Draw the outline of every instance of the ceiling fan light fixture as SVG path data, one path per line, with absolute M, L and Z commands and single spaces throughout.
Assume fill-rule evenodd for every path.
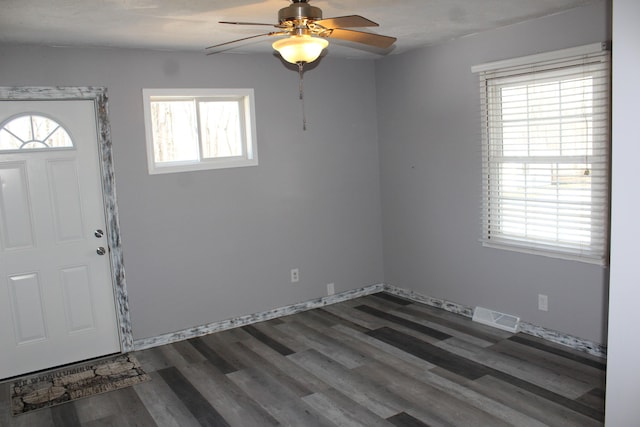
M 295 64 L 302 63 L 310 63 L 318 59 L 323 49 L 329 45 L 328 41 L 322 38 L 314 37 L 307 35 L 293 35 L 293 36 L 275 41 L 272 46 L 287 62 Z

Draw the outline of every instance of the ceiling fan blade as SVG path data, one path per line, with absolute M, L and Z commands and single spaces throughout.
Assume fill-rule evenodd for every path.
M 336 28 L 329 32 L 328 37 L 364 44 L 383 49 L 389 48 L 397 39 L 393 37 L 358 31 Z
M 273 32 L 268 32 L 270 33 L 265 33 L 251 36 L 238 39 L 226 42 L 213 45 L 205 48 L 206 49 L 213 49 L 217 48 L 238 42 L 260 37 L 267 36 L 283 35 L 287 35 L 287 33 Z M 208 52 L 207 55 L 213 54 L 218 52 Z
M 259 23 L 247 22 L 243 22 L 223 21 L 219 21 L 219 23 L 224 24 L 239 25 L 243 25 L 264 26 L 269 26 L 278 28 L 282 28 L 282 26 L 278 24 Z
M 350 15 L 346 16 L 330 18 L 314 21 L 314 23 L 328 29 L 341 28 L 369 27 L 375 27 L 379 26 L 377 23 L 358 15 Z

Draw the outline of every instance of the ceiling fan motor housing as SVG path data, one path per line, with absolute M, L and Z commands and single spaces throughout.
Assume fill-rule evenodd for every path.
M 278 15 L 279 21 L 281 24 L 288 21 L 322 20 L 322 10 L 316 7 L 310 6 L 306 0 L 293 0 L 293 3 L 287 7 L 280 9 Z

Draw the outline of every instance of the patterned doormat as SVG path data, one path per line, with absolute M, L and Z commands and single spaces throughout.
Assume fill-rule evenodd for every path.
M 69 367 L 59 370 L 22 378 L 13 382 L 10 387 L 12 412 L 14 416 L 38 409 L 45 408 L 101 393 L 107 392 L 130 386 L 150 380 L 149 376 L 144 372 L 139 363 L 132 355 L 121 355 L 82 366 Z

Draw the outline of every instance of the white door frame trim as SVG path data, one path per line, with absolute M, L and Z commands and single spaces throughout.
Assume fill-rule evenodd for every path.
M 101 181 L 106 220 L 106 238 L 110 249 L 108 253 L 110 262 L 121 351 L 125 353 L 133 350 L 133 338 L 129 311 L 119 224 L 114 171 L 112 157 L 112 145 L 108 112 L 108 102 L 107 89 L 103 87 L 0 87 L 0 100 L 92 100 L 95 106 L 99 160 L 101 169 Z

